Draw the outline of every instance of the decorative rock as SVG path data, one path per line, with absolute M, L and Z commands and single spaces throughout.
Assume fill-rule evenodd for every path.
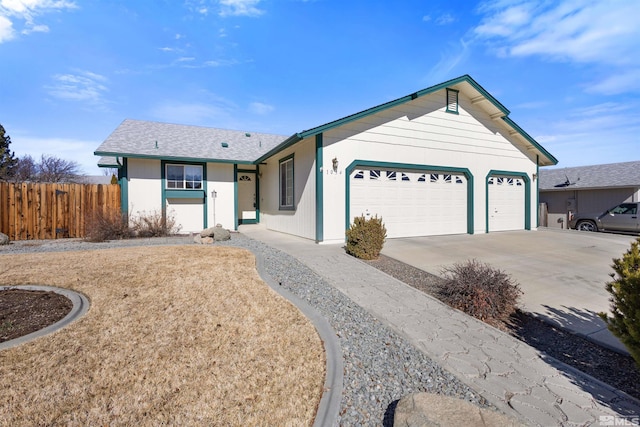
M 8 236 L 6 234 L 2 233 L 0 233 L 0 245 L 8 245 L 10 241 Z
M 230 240 L 230 234 L 229 230 L 227 230 L 218 225 L 214 228 L 214 232 L 213 237 L 215 241 L 221 241 Z
M 202 237 L 213 237 L 215 232 L 216 227 L 209 227 L 201 232 L 200 235 Z
M 487 408 L 482 408 L 460 399 L 431 393 L 415 393 L 403 397 L 396 406 L 393 427 L 419 427 L 474 426 L 480 427 L 499 426 L 523 426 L 522 422 Z
M 201 237 L 200 235 L 196 235 L 194 238 L 194 242 L 197 244 L 210 244 L 214 243 L 214 241 L 213 237 Z

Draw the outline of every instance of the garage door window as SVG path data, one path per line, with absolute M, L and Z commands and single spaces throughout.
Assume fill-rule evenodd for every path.
M 294 210 L 294 162 L 293 155 L 280 160 L 279 168 L 280 172 L 279 176 L 280 200 L 279 206 L 281 210 Z

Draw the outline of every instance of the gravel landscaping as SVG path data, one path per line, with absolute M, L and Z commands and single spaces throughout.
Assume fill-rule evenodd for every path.
M 484 399 L 411 345 L 403 338 L 386 327 L 308 268 L 289 255 L 237 233 L 233 233 L 231 241 L 215 243 L 244 247 L 264 256 L 266 270 L 273 279 L 291 292 L 307 301 L 327 319 L 338 335 L 344 362 L 344 386 L 338 425 L 392 425 L 393 411 L 399 398 L 413 392 L 426 391 L 459 397 L 482 406 L 490 406 Z M 601 347 L 591 342 L 552 327 L 521 312 L 510 324 L 507 332 L 548 354 L 636 397 L 640 397 L 640 373 L 631 358 Z M 90 243 L 78 240 L 17 242 L 0 248 L 0 254 L 7 253 L 71 250 L 90 250 L 126 246 L 181 244 L 193 244 L 189 236 Z M 385 257 L 369 264 L 430 295 L 437 289 L 438 277 Z

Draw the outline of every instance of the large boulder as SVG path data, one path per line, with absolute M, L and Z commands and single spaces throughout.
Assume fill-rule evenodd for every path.
M 495 426 L 525 426 L 519 420 L 487 408 L 481 408 L 469 402 L 452 397 L 422 392 L 408 395 L 402 398 L 396 406 L 393 427 L 450 427 L 465 426 L 490 427 Z
M 6 234 L 2 233 L 0 233 L 0 245 L 8 245 L 10 241 L 8 236 Z
M 215 227 L 211 227 L 204 230 L 199 234 L 202 239 L 202 243 L 209 243 L 209 240 L 204 240 L 210 238 L 214 241 L 222 241 L 230 239 L 230 232 L 219 224 L 218 223 Z

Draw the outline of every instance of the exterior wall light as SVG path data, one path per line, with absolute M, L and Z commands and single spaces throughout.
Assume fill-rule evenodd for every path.
M 339 164 L 337 157 L 335 157 L 332 159 L 333 171 L 336 172 L 337 172 L 338 168 L 338 164 Z

